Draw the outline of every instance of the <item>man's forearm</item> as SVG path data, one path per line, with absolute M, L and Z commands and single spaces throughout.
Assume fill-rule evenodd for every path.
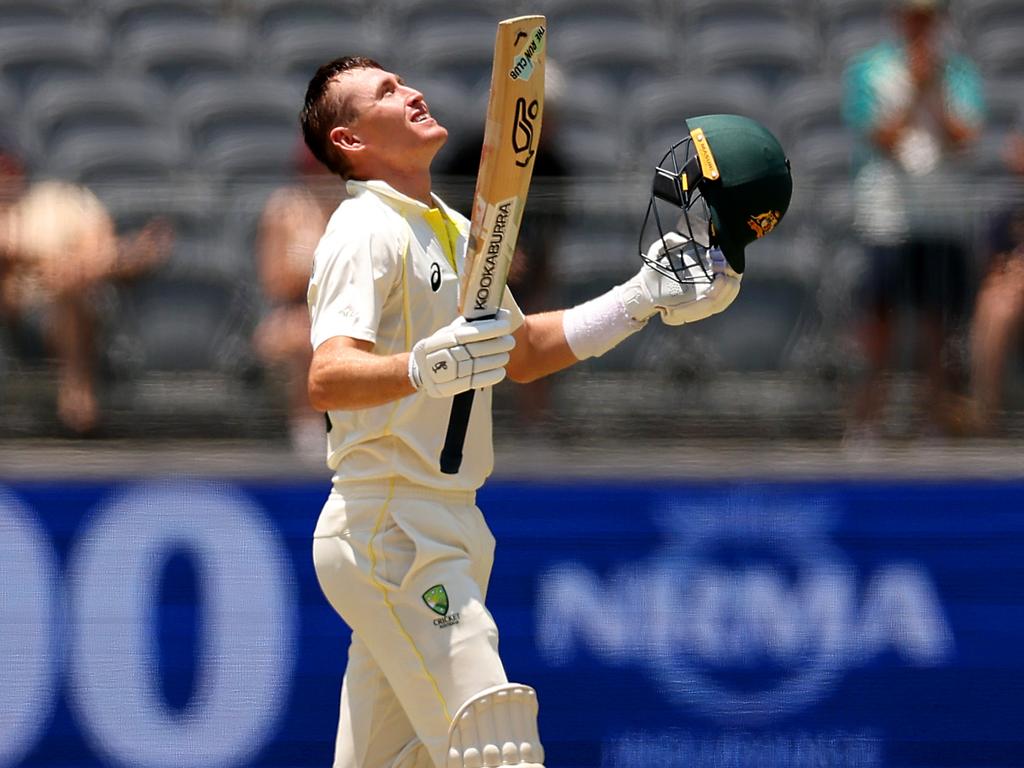
M 332 344 L 330 339 L 316 352 L 310 368 L 308 386 L 310 401 L 314 409 L 321 411 L 336 410 L 355 410 L 382 405 L 412 394 L 415 390 L 408 377 L 408 353 L 385 356 L 376 355 L 372 351 L 342 344 Z
M 532 381 L 568 367 L 578 362 L 567 342 L 562 327 L 563 310 L 527 316 L 523 325 L 515 332 L 516 346 L 510 354 L 510 361 L 507 368 L 509 378 L 521 384 Z

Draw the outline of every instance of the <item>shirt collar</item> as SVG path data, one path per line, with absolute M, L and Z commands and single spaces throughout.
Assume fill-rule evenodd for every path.
M 367 192 L 371 192 L 384 199 L 389 205 L 405 212 L 415 211 L 421 215 L 430 210 L 428 206 L 398 191 L 386 182 L 382 180 L 347 180 L 346 185 L 346 190 L 351 197 Z M 451 210 L 436 194 L 432 193 L 433 200 L 437 208 L 441 209 L 446 217 L 454 223 L 462 236 L 467 237 L 468 233 L 462 223 L 461 217 L 455 216 Z

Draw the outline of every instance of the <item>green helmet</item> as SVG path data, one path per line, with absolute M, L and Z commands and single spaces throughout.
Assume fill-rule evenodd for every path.
M 772 231 L 787 212 L 792 192 L 790 165 L 779 142 L 764 126 L 749 118 L 736 115 L 705 115 L 685 120 L 690 135 L 671 147 L 656 169 L 651 199 L 641 232 L 641 254 L 647 253 L 644 247 L 645 234 L 652 222 L 664 240 L 664 213 L 659 210 L 659 200 L 683 210 L 675 226 L 690 239 L 707 246 L 720 248 L 732 269 L 741 274 L 745 268 L 745 247 Z

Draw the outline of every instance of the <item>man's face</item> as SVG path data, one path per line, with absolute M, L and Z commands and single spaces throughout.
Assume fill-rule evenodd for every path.
M 447 139 L 448 131 L 431 116 L 426 102 L 420 92 L 408 86 L 395 74 L 379 69 L 364 68 L 347 71 L 339 75 L 333 87 L 340 89 L 339 97 L 345 99 L 355 119 L 344 129 L 358 142 L 359 152 L 364 154 L 364 160 L 374 162 L 381 160 L 391 165 L 398 164 L 429 167 L 430 162 Z M 339 137 L 336 128 L 331 137 L 337 141 Z

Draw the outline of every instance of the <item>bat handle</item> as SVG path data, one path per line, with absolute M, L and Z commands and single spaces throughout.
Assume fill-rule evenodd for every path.
M 463 455 L 463 448 L 475 393 L 475 389 L 469 389 L 454 396 L 445 441 L 440 457 L 440 471 L 445 474 L 457 474 L 461 466 Z

